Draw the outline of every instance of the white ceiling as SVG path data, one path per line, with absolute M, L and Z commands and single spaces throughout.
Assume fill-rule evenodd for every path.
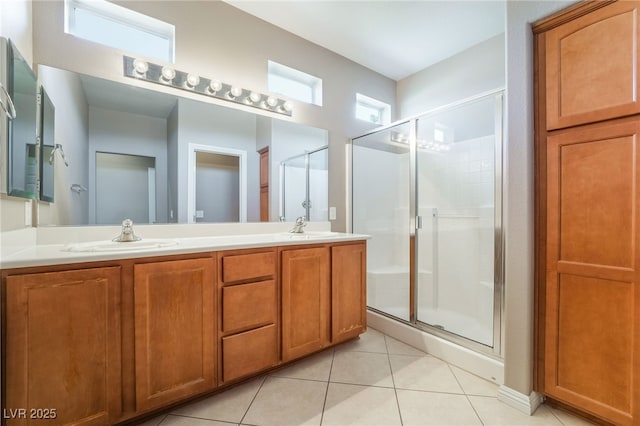
M 392 79 L 399 80 L 503 32 L 505 27 L 505 0 L 473 1 L 443 0 L 439 1 L 361 0 L 357 1 L 297 0 L 280 1 L 268 0 L 224 0 L 229 4 L 343 56 Z

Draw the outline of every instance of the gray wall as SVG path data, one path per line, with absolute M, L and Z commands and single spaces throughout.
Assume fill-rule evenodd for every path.
M 505 83 L 505 48 L 504 33 L 474 46 L 458 54 L 431 66 L 402 80 L 398 81 L 397 92 L 398 108 L 400 117 L 407 117 L 491 90 L 504 87 Z
M 96 224 L 96 189 L 95 180 L 96 151 L 104 152 L 136 155 L 156 158 L 156 220 L 161 223 L 167 221 L 167 120 L 159 118 L 104 109 L 91 106 L 89 110 L 89 153 L 88 157 L 89 171 L 89 224 Z
M 505 386 L 528 396 L 533 388 L 533 268 L 534 264 L 533 239 L 533 193 L 534 175 L 533 148 L 534 144 L 533 117 L 533 39 L 530 24 L 573 3 L 565 1 L 511 1 L 506 4 L 507 27 L 506 32 L 506 79 L 507 83 L 506 114 L 505 187 L 504 219 L 506 248 L 505 325 Z
M 122 5 L 173 24 L 176 28 L 176 68 L 197 73 L 258 91 L 267 92 L 267 60 L 273 60 L 317 76 L 324 80 L 323 107 L 294 102 L 293 121 L 329 130 L 330 146 L 330 205 L 337 207 L 338 217 L 333 226 L 333 230 L 344 230 L 346 225 L 345 208 L 345 144 L 348 138 L 361 134 L 372 128 L 372 124 L 356 120 L 354 116 L 355 93 L 359 92 L 390 104 L 394 118 L 396 85 L 394 81 L 294 35 L 218 1 L 125 1 Z M 122 76 L 122 52 L 65 34 L 63 30 L 63 1 L 37 1 L 33 4 L 34 36 L 34 62 L 118 81 L 133 82 Z
M 167 194 L 168 200 L 168 222 L 173 223 L 177 223 L 178 219 L 178 139 L 179 128 L 178 124 L 179 116 L 179 104 L 177 101 L 175 106 L 167 118 L 167 174 L 168 180 L 167 184 L 168 188 Z

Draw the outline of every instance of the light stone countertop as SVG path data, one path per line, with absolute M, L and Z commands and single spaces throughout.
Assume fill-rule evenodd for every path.
M 55 265 L 160 256 L 186 254 L 214 251 L 263 247 L 355 241 L 370 239 L 368 235 L 331 232 L 326 230 L 306 231 L 302 234 L 292 234 L 285 231 L 264 233 L 208 236 L 176 238 L 143 238 L 141 242 L 142 246 L 134 247 L 137 243 L 110 243 L 109 239 L 98 239 L 91 241 L 70 242 L 59 244 L 34 244 L 9 251 L 4 249 L 0 256 L 0 269 Z M 112 246 L 130 244 L 123 250 L 111 250 Z M 158 242 L 159 247 L 149 247 L 144 245 Z M 92 251 L 96 242 L 99 247 L 96 251 Z

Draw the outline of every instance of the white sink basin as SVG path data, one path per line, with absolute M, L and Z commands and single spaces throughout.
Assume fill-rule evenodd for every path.
M 82 243 L 69 244 L 63 248 L 63 251 L 72 252 L 122 252 L 146 250 L 160 248 L 164 248 L 174 246 L 180 243 L 176 240 L 170 239 L 144 239 L 139 241 L 127 242 L 101 241 Z

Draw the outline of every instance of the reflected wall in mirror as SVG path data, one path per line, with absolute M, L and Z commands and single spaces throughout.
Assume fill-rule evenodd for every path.
M 7 54 L 6 69 L 7 82 L 3 82 L 15 107 L 16 117 L 8 122 L 8 170 L 7 191 L 8 195 L 34 199 L 37 198 L 37 140 L 36 136 L 37 112 L 37 101 L 38 87 L 35 75 L 13 43 L 9 39 L 6 50 Z
M 54 160 L 55 150 L 54 134 L 55 112 L 54 106 L 45 90 L 41 86 L 40 93 L 40 114 L 39 137 L 41 144 L 40 169 L 40 200 L 50 202 L 54 202 Z
M 282 217 L 280 164 L 283 160 L 328 145 L 328 131 L 221 106 L 40 65 L 38 69 L 38 76 L 56 108 L 54 146 L 63 145 L 69 167 L 55 167 L 55 202 L 49 205 L 48 219 L 41 224 L 59 225 L 118 224 L 127 216 L 139 223 L 188 223 L 197 222 L 260 221 L 260 151 L 268 150 L 270 159 L 268 164 L 269 188 L 268 200 L 269 220 L 276 221 Z M 197 178 L 189 179 L 190 146 L 205 146 L 214 156 L 199 155 L 193 167 Z M 318 194 L 328 194 L 328 178 L 316 179 L 313 184 Z M 215 155 L 228 152 L 242 153 L 246 161 L 243 169 L 240 157 Z M 84 191 L 70 191 L 71 184 L 88 189 Z M 326 215 L 318 214 L 314 220 L 327 220 Z M 244 178 L 246 189 L 243 193 L 240 189 Z M 326 197 L 317 204 L 327 204 Z M 56 155 L 53 161 L 60 162 L 61 158 Z M 247 212 L 242 214 L 242 204 Z

